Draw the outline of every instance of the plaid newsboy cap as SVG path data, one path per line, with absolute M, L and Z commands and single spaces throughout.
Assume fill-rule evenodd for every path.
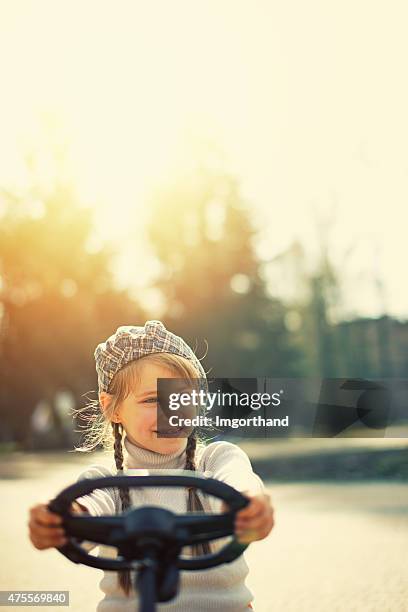
M 200 362 L 188 344 L 180 337 L 167 330 L 162 322 L 158 320 L 149 320 L 142 326 L 120 326 L 113 335 L 96 347 L 94 354 L 98 379 L 99 392 L 107 392 L 111 381 L 116 372 L 128 363 L 141 357 L 149 354 L 163 352 L 177 354 L 191 361 L 197 369 L 201 384 L 206 384 L 206 374 Z

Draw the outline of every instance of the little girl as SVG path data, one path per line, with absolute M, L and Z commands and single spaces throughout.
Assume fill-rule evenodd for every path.
M 114 451 L 115 470 L 99 465 L 93 465 L 79 475 L 78 480 L 120 474 L 131 475 L 140 473 L 139 469 L 197 470 L 202 475 L 220 480 L 240 491 L 250 498 L 250 504 L 236 514 L 235 535 L 240 542 L 247 543 L 265 538 L 270 532 L 274 524 L 272 505 L 261 480 L 253 471 L 248 456 L 237 445 L 224 441 L 213 442 L 206 445 L 198 441 L 194 429 L 188 437 L 159 437 L 157 430 L 157 378 L 207 379 L 201 363 L 186 342 L 166 329 L 161 321 L 146 321 L 145 326 L 122 326 L 95 350 L 96 369 L 98 374 L 99 402 L 90 402 L 96 408 L 86 435 L 86 447 L 75 450 L 89 451 L 101 443 L 108 449 Z M 244 582 L 249 570 L 243 554 L 233 562 L 206 570 L 181 572 L 179 593 L 172 601 L 158 605 L 158 609 L 168 612 L 202 612 L 213 610 L 228 612 L 249 611 L 253 595 Z M 224 510 L 214 498 L 209 498 L 193 489 L 163 488 L 137 489 L 100 489 L 77 499 L 72 505 L 71 511 L 99 516 L 105 514 L 117 514 L 135 506 L 158 505 L 177 513 L 199 510 L 209 512 Z M 99 586 L 105 595 L 97 607 L 97 612 L 133 612 L 138 609 L 139 600 L 129 570 L 105 571 Z M 39 550 L 61 546 L 68 541 L 61 526 L 62 517 L 47 510 L 47 504 L 39 504 L 30 509 L 29 531 L 32 544 Z M 204 554 L 216 550 L 226 542 L 216 541 L 191 547 L 191 554 Z M 99 555 L 106 557 L 116 557 L 116 548 L 99 545 Z M 83 544 L 88 551 L 98 545 L 88 542 Z M 86 406 L 77 412 L 90 408 Z

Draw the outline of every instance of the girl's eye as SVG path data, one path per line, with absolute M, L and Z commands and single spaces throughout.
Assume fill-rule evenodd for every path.
M 157 402 L 157 397 L 151 397 L 153 398 L 149 398 L 145 399 L 143 403 L 150 403 L 155 402 L 153 403 Z

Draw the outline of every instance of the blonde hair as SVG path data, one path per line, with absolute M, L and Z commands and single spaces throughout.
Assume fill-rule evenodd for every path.
M 102 410 L 99 400 L 91 400 L 83 407 L 73 410 L 73 415 L 86 421 L 83 446 L 74 449 L 79 452 L 89 452 L 102 445 L 105 451 L 114 453 L 115 464 L 118 473 L 123 472 L 123 438 L 124 430 L 122 424 L 111 421 L 115 411 L 126 398 L 137 388 L 141 381 L 141 368 L 143 363 L 152 363 L 162 366 L 184 379 L 193 380 L 201 376 L 194 364 L 188 359 L 173 353 L 158 352 L 146 355 L 128 363 L 115 374 L 109 386 L 108 393 L 113 396 L 108 406 Z M 199 438 L 194 430 L 187 440 L 185 470 L 196 470 L 195 453 Z M 194 487 L 189 487 L 188 492 L 188 511 L 203 511 L 203 506 Z M 119 570 L 118 575 L 120 585 L 128 597 L 132 585 L 131 574 L 130 570 Z M 119 493 L 123 512 L 131 507 L 129 488 L 120 488 Z M 208 542 L 192 546 L 193 554 L 206 554 L 212 551 Z

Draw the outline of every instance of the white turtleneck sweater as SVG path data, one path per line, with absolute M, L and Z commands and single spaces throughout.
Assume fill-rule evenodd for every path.
M 180 572 L 179 594 L 170 602 L 157 604 L 157 609 L 164 612 L 203 612 L 216 610 L 226 612 L 248 612 L 253 595 L 244 582 L 249 571 L 244 554 L 234 561 L 211 569 Z M 197 473 L 205 477 L 215 478 L 228 484 L 240 491 L 250 491 L 254 493 L 264 493 L 264 487 L 260 478 L 253 472 L 250 461 L 245 452 L 236 445 L 225 441 L 219 441 L 206 445 L 197 445 L 195 460 Z M 166 474 L 169 470 L 176 474 L 178 470 L 184 470 L 186 458 L 185 450 L 170 454 L 160 454 L 137 446 L 124 436 L 124 475 Z M 166 508 L 178 514 L 187 512 L 187 490 L 180 488 L 159 488 L 130 489 L 131 504 L 132 508 L 147 505 L 154 505 Z M 138 593 L 132 588 L 128 598 L 119 585 L 117 571 L 104 571 L 104 575 L 99 585 L 105 597 L 97 605 L 97 612 L 135 612 L 139 606 Z M 95 491 L 76 500 L 94 516 L 118 514 L 122 512 L 119 489 L 114 488 Z M 81 472 L 77 480 L 116 475 L 116 468 L 93 464 L 87 469 Z M 98 556 L 114 558 L 117 556 L 117 548 L 86 542 L 80 544 L 89 551 L 98 546 Z M 221 501 L 211 496 L 206 496 L 199 493 L 205 512 L 220 512 Z M 229 538 L 212 541 L 211 546 L 213 551 L 224 545 Z M 183 549 L 183 556 L 189 555 Z

